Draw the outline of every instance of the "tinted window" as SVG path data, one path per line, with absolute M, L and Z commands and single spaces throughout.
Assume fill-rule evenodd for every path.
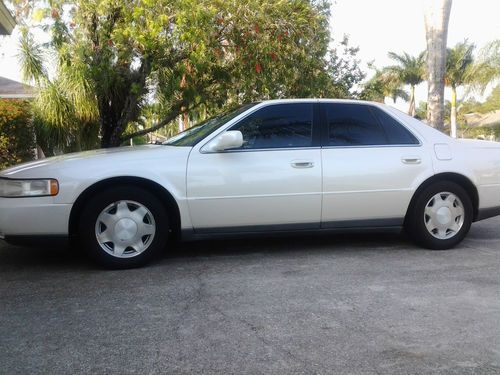
M 407 145 L 415 144 L 419 144 L 419 141 L 402 125 L 396 120 L 388 114 L 378 108 L 373 107 L 372 110 L 375 115 L 384 129 L 390 143 L 390 144 Z
M 242 149 L 288 148 L 291 147 L 306 147 L 312 145 L 312 133 L 313 105 L 309 103 L 287 104 L 271 105 L 263 108 L 239 122 L 230 130 L 238 130 L 242 132 L 244 142 Z
M 369 106 L 352 104 L 327 104 L 328 138 L 328 145 L 333 146 L 348 146 L 371 145 L 387 145 L 388 141 L 384 131 L 370 110 Z

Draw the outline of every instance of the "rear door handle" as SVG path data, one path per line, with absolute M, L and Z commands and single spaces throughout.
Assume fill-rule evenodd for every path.
M 421 158 L 416 156 L 407 156 L 409 157 L 404 157 L 402 158 L 402 162 L 406 164 L 420 164 L 421 162 Z
M 314 162 L 310 161 L 293 161 L 292 160 L 291 165 L 293 168 L 310 168 L 314 167 Z

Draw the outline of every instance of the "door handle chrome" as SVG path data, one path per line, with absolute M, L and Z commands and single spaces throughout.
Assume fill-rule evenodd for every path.
M 310 161 L 294 161 L 290 163 L 293 168 L 311 168 L 314 166 L 314 162 Z
M 409 156 L 411 157 L 404 157 L 402 158 L 402 162 L 406 164 L 420 164 L 421 162 L 421 158 L 419 157 L 413 156 Z

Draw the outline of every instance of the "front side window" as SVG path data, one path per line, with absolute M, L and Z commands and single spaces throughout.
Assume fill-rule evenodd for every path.
M 163 143 L 164 145 L 175 146 L 187 146 L 191 147 L 195 145 L 210 134 L 231 120 L 258 103 L 251 103 L 239 107 L 232 111 L 209 119 L 182 132 L 174 136 Z
M 327 110 L 328 134 L 327 145 L 332 146 L 356 146 L 379 145 L 384 145 L 388 144 L 388 140 L 384 131 L 370 110 L 369 106 L 353 104 L 333 103 L 331 104 L 326 104 Z
M 291 103 L 287 104 L 279 104 L 266 106 L 245 118 L 229 130 L 238 130 L 242 132 L 244 144 L 240 149 L 258 149 L 281 148 L 307 147 L 312 145 L 313 103 Z

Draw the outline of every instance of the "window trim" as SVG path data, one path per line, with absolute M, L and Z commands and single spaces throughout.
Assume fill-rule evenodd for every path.
M 320 146 L 306 146 L 304 147 L 277 147 L 273 148 L 245 149 L 238 150 L 238 149 L 213 152 L 202 152 L 205 153 L 230 153 L 251 152 L 273 151 L 280 151 L 301 150 L 319 150 L 323 148 Z
M 400 147 L 421 147 L 423 144 L 420 138 L 410 129 L 406 126 L 388 111 L 369 103 L 353 103 L 331 102 L 320 102 L 321 108 L 321 133 L 322 137 L 321 148 L 327 149 L 340 148 L 377 148 Z M 372 109 L 376 108 L 384 112 L 405 129 L 419 142 L 415 144 L 394 144 L 364 145 L 329 145 L 329 135 L 328 118 L 327 105 L 339 105 L 339 104 L 359 106 L 366 106 L 374 119 L 382 130 L 388 142 L 389 141 L 385 129 Z
M 310 100 L 312 101 L 289 102 L 265 102 L 260 105 L 253 107 L 246 113 L 241 114 L 242 116 L 223 129 L 212 136 L 212 134 L 210 135 L 199 149 L 199 152 L 203 154 L 216 154 L 227 153 L 250 152 L 275 151 L 294 150 L 304 150 L 321 149 L 322 145 L 321 134 L 321 103 L 316 100 Z M 258 149 L 238 149 L 218 151 L 208 151 L 204 149 L 206 145 L 219 135 L 230 130 L 251 115 L 267 107 L 279 105 L 296 105 L 299 104 L 307 104 L 312 105 L 312 130 L 311 134 L 312 142 L 311 146 L 295 147 L 274 147 Z

